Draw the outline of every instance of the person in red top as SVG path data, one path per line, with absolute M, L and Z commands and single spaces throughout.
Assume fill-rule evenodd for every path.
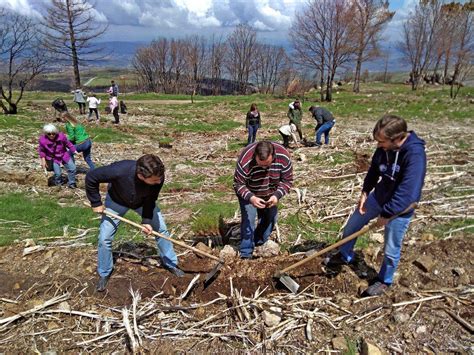
M 289 192 L 293 182 L 292 164 L 288 151 L 278 143 L 263 141 L 248 145 L 241 153 L 238 159 L 234 175 L 234 189 L 238 197 L 241 211 L 241 240 L 240 251 L 242 259 L 251 259 L 255 246 L 263 245 L 268 239 L 273 229 L 277 219 L 277 207 L 279 200 Z M 258 215 L 258 225 L 255 227 L 255 220 Z

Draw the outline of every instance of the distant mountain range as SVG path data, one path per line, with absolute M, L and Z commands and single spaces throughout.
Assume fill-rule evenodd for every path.
M 104 59 L 94 63 L 96 65 L 102 67 L 117 67 L 121 68 L 126 67 L 131 67 L 131 63 L 134 55 L 137 49 L 144 46 L 146 46 L 151 42 L 134 42 L 116 41 L 114 42 L 102 42 L 98 44 L 104 48 L 104 52 L 106 56 Z M 407 71 L 409 67 L 402 58 L 400 51 L 393 46 L 383 48 L 384 52 L 388 52 L 389 56 L 388 63 L 388 71 L 391 72 Z M 380 72 L 385 70 L 385 61 L 382 57 L 372 62 L 367 62 L 363 64 L 363 70 L 367 69 L 371 72 Z M 293 50 L 289 43 L 284 46 L 286 51 L 291 53 Z

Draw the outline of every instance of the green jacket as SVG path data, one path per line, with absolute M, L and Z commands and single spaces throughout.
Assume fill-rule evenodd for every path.
M 301 127 L 302 115 L 302 111 L 297 109 L 292 109 L 290 108 L 287 114 L 287 115 L 290 120 L 290 124 L 292 123 L 299 127 L 300 125 Z
M 68 138 L 72 143 L 77 144 L 81 143 L 91 137 L 86 133 L 84 126 L 81 124 L 76 124 L 74 127 L 70 122 L 66 122 L 66 130 Z

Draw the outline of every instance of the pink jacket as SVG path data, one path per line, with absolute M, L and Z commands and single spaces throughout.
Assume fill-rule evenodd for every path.
M 50 140 L 46 135 L 40 135 L 39 142 L 38 151 L 40 158 L 44 158 L 47 160 L 53 160 L 56 164 L 67 163 L 71 158 L 69 151 L 75 154 L 76 150 L 74 145 L 69 141 L 64 133 L 60 132 L 56 136 L 54 140 Z
M 114 108 L 118 107 L 118 101 L 117 97 L 113 96 L 109 99 L 109 106 L 112 112 L 114 109 Z

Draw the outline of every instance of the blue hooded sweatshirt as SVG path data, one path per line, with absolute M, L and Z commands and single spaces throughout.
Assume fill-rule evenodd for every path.
M 399 150 L 386 151 L 381 148 L 377 148 L 373 156 L 371 164 L 363 185 L 363 191 L 368 194 L 375 188 L 374 194 L 377 202 L 382 208 L 381 216 L 385 218 L 390 218 L 406 210 L 411 204 L 420 200 L 426 172 L 426 165 L 425 142 L 421 139 L 413 131 L 409 131 L 410 135 L 402 145 Z M 414 210 L 412 210 L 402 215 L 405 217 L 411 216 Z

